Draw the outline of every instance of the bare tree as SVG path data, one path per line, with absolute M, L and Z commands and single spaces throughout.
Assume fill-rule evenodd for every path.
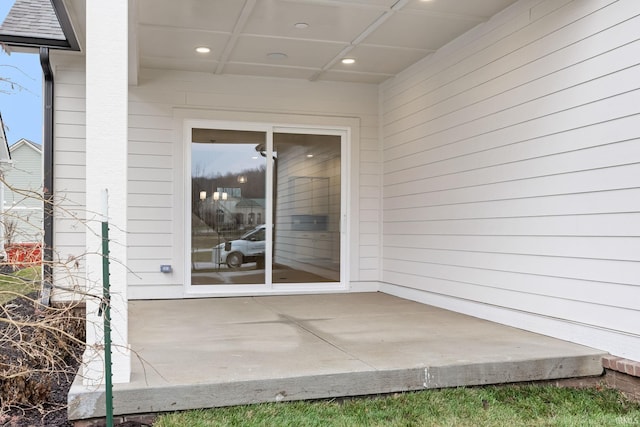
M 21 76 L 30 80 L 34 81 L 36 80 L 16 66 L 5 64 L 0 64 L 0 94 L 11 94 L 17 92 L 25 91 L 30 92 L 28 88 L 14 79 L 7 77 L 6 78 L 7 70 L 20 74 Z M 3 52 L 9 56 L 11 53 L 7 46 L 0 42 L 0 54 Z
M 0 261 L 0 425 L 13 425 L 14 421 L 33 417 L 37 420 L 28 425 L 61 425 L 66 419 L 66 389 L 60 387 L 71 383 L 81 363 L 81 358 L 85 348 L 85 323 L 84 302 L 90 298 L 102 299 L 102 295 L 90 295 L 85 292 L 79 267 L 85 254 L 64 259 L 55 253 L 52 262 L 42 260 L 42 241 L 35 241 L 26 245 L 14 244 L 15 250 L 5 259 Z M 48 307 L 40 304 L 39 294 L 41 290 L 42 268 L 45 262 L 56 272 L 55 292 L 65 293 L 64 301 Z M 0 96 L 11 96 L 18 92 L 30 91 L 27 87 L 8 75 L 18 75 L 20 79 L 33 79 L 17 67 L 10 65 L 0 65 Z M 15 230 L 21 225 L 41 229 L 42 224 L 34 218 L 17 214 L 9 210 L 0 213 L 0 227 L 4 227 L 9 243 L 14 243 Z M 40 190 L 12 188 L 4 179 L 0 179 L 0 184 L 17 194 L 25 200 L 35 200 L 44 206 L 45 201 Z M 56 211 L 65 214 L 67 218 L 77 218 L 78 227 L 85 227 L 86 232 L 91 232 L 85 221 L 64 207 L 64 200 L 57 200 L 54 207 Z M 10 54 L 6 46 L 0 44 L 0 53 Z
M 84 302 L 89 298 L 102 299 L 102 295 L 90 295 L 83 291 L 81 274 L 78 268 L 86 254 L 66 259 L 56 255 L 53 261 L 42 261 L 42 245 L 39 241 L 24 245 L 24 253 L 10 252 L 8 258 L 0 263 L 0 425 L 11 425 L 12 419 L 34 417 L 39 418 L 38 425 L 56 425 L 66 419 L 66 393 L 81 364 L 81 358 L 85 348 L 85 323 Z M 41 275 L 43 262 L 49 263 L 56 272 L 54 291 L 65 293 L 65 300 L 50 306 L 40 305 Z M 27 219 L 7 211 L 0 216 L 0 225 L 10 230 Z M 7 187 L 27 198 L 36 198 L 44 204 L 44 198 L 36 191 Z M 91 232 L 84 220 L 78 217 L 78 225 L 86 227 L 87 232 Z M 65 207 L 58 201 L 57 212 L 65 212 Z M 68 212 L 67 217 L 73 216 L 74 212 Z M 13 244 L 20 249 L 21 244 Z M 0 184 L 7 186 L 6 182 Z

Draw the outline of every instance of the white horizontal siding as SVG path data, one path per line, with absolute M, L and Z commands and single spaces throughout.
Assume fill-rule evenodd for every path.
M 87 252 L 86 245 L 87 219 L 92 217 L 94 213 L 87 213 L 85 207 L 86 195 L 85 140 L 85 80 L 83 67 L 74 68 L 68 67 L 56 67 L 55 75 L 54 154 L 54 182 L 55 200 L 54 223 L 54 255 L 56 263 L 54 269 L 54 278 L 59 285 L 70 288 L 84 285 L 84 264 L 83 255 Z
M 456 235 L 422 235 L 411 233 L 405 236 L 393 234 L 393 230 L 388 230 L 391 235 L 385 242 L 388 247 L 433 248 L 455 252 L 509 254 L 601 260 L 640 261 L 640 240 L 636 237 L 595 237 L 557 236 L 534 236 Z
M 180 132 L 175 126 L 173 119 L 173 106 L 184 105 L 184 94 L 173 90 L 150 90 L 143 85 L 132 87 L 129 94 L 128 201 L 128 266 L 130 270 L 128 280 L 131 297 L 136 293 L 131 291 L 139 286 L 146 298 L 158 297 L 157 289 L 161 286 L 171 289 L 174 297 L 179 296 L 183 285 L 181 274 L 183 251 L 174 247 L 180 236 L 179 225 L 174 220 L 176 210 L 183 209 L 175 192 L 175 181 L 180 176 L 174 172 L 174 154 L 177 150 L 176 139 Z M 163 264 L 173 265 L 175 274 L 163 274 L 158 271 Z
M 541 159 L 547 156 L 568 153 L 573 153 L 591 148 L 595 148 L 631 140 L 635 138 L 633 127 L 640 118 L 633 114 L 620 118 L 614 118 L 609 121 L 590 123 L 585 126 L 565 130 L 561 132 L 538 136 L 532 139 L 518 140 L 506 140 L 506 145 L 501 145 L 491 138 L 486 137 L 481 140 L 474 139 L 474 146 L 468 147 L 464 154 L 459 153 L 460 147 L 453 144 L 423 151 L 419 154 L 408 158 L 391 159 L 387 161 L 389 183 L 400 182 L 403 173 L 415 173 L 416 167 L 429 170 L 429 175 L 434 176 L 440 170 L 444 173 L 450 173 L 449 166 L 456 166 L 458 171 L 478 169 L 497 166 L 495 160 L 496 155 L 509 159 L 508 164 L 517 164 L 528 160 Z
M 38 151 L 26 143 L 22 143 L 16 147 L 15 145 L 11 147 L 11 158 L 13 162 L 12 168 L 5 175 L 5 180 L 8 185 L 19 191 L 41 193 L 42 185 L 42 154 Z M 5 201 L 10 203 L 17 202 L 25 196 L 13 192 L 9 189 L 5 194 Z M 33 200 L 24 200 L 27 204 L 35 202 L 41 206 L 41 201 Z
M 221 78 L 201 73 L 186 73 L 173 71 L 141 70 L 138 87 L 130 87 L 129 108 L 129 207 L 128 211 L 130 290 L 131 298 L 152 298 L 160 296 L 155 290 L 163 289 L 162 298 L 169 293 L 174 297 L 181 296 L 189 271 L 184 271 L 184 260 L 189 242 L 184 240 L 187 233 L 182 219 L 185 201 L 183 159 L 184 148 L 182 118 L 190 118 L 190 114 L 175 109 L 191 109 L 199 111 L 195 118 L 219 119 L 216 112 L 242 112 L 334 117 L 359 118 L 360 149 L 357 161 L 363 172 L 352 178 L 352 183 L 358 185 L 350 191 L 363 189 L 357 210 L 351 214 L 364 220 L 352 234 L 353 251 L 351 280 L 356 281 L 379 280 L 379 248 L 381 185 L 380 155 L 378 137 L 378 91 L 376 86 L 290 80 L 276 80 L 227 76 Z M 160 264 L 171 264 L 174 270 L 173 274 L 160 274 Z
M 383 182 L 383 277 L 387 291 L 593 346 L 640 361 L 640 278 L 640 53 L 640 3 L 634 0 L 573 2 L 521 1 L 382 86 Z
M 4 195 L 4 216 L 6 237 L 4 241 L 13 243 L 20 242 L 41 242 L 43 234 L 42 164 L 42 153 L 27 143 L 22 142 L 11 147 L 11 158 L 14 164 L 4 175 L 5 190 Z
M 173 166 L 174 134 L 172 128 L 172 120 L 166 117 L 167 109 L 150 107 L 145 111 L 135 106 L 140 104 L 130 102 L 129 122 L 128 167 L 129 186 L 128 191 L 128 256 L 127 265 L 130 271 L 127 279 L 130 287 L 140 285 L 175 285 L 179 283 L 171 275 L 161 274 L 159 270 L 162 264 L 178 264 L 173 258 L 178 254 L 173 251 L 173 243 L 175 239 L 175 225 L 173 221 L 173 183 L 174 177 Z

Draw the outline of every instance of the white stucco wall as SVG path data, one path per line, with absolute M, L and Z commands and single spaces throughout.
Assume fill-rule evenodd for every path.
M 640 16 L 640 2 L 633 0 L 609 1 L 522 1 L 381 86 L 384 178 L 383 189 L 383 291 L 599 348 L 620 356 L 640 361 L 640 190 Z

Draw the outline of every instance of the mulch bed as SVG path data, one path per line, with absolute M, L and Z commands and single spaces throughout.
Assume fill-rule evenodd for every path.
M 79 366 L 84 345 L 67 337 L 58 331 L 63 330 L 84 342 L 84 324 L 81 314 L 76 310 L 55 310 L 40 306 L 34 302 L 36 295 L 32 294 L 14 299 L 0 309 L 0 317 L 12 320 L 12 323 L 0 322 L 0 426 L 12 427 L 39 426 L 71 426 L 67 419 L 67 394 Z M 14 322 L 22 322 L 27 325 L 17 326 Z

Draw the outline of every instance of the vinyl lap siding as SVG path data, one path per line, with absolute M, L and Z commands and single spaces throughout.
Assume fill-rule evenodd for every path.
M 9 187 L 5 193 L 5 202 L 11 205 L 16 204 L 22 204 L 32 207 L 42 207 L 42 200 L 36 195 L 31 196 L 31 192 L 41 193 L 42 183 L 42 156 L 33 148 L 24 143 L 17 147 L 11 146 L 11 156 L 13 163 L 13 168 L 7 173 L 6 182 L 17 191 L 12 191 Z
M 377 90 L 371 85 L 322 84 L 299 81 L 233 78 L 217 78 L 203 73 L 183 73 L 168 71 L 142 70 L 139 86 L 130 88 L 129 104 L 128 183 L 128 238 L 129 298 L 182 297 L 185 275 L 182 267 L 185 253 L 183 208 L 185 203 L 184 194 L 182 123 L 178 110 L 191 109 L 215 117 L 215 111 L 234 111 L 316 115 L 356 118 L 360 121 L 360 149 L 355 158 L 366 172 L 352 176 L 353 191 L 360 192 L 362 197 L 352 214 L 361 228 L 352 231 L 351 243 L 355 246 L 351 264 L 351 282 L 373 282 L 378 280 L 378 260 L 380 185 L 380 170 L 378 137 Z M 82 283 L 83 264 L 74 262 L 85 253 L 86 214 L 85 209 L 85 79 L 82 65 L 56 67 L 55 188 L 58 202 L 55 223 L 55 246 L 63 267 L 57 271 L 57 278 L 62 280 L 71 274 L 75 282 Z M 174 268 L 174 274 L 163 274 L 158 271 L 161 264 L 171 264 Z
M 379 211 L 381 174 L 378 139 L 378 94 L 376 86 L 306 82 L 297 80 L 250 78 L 155 70 L 142 70 L 138 87 L 130 87 L 129 110 L 129 248 L 129 297 L 134 298 L 177 297 L 182 295 L 184 283 L 189 272 L 184 270 L 185 236 L 183 213 L 185 200 L 184 187 L 184 153 L 187 142 L 183 141 L 183 118 L 207 118 L 219 121 L 228 112 L 263 113 L 358 118 L 360 122 L 360 152 L 356 153 L 362 171 L 352 176 L 353 191 L 363 193 L 358 205 L 352 213 L 360 222 L 357 230 L 352 231 L 351 243 L 354 247 L 350 275 L 352 282 L 375 282 L 379 279 L 378 270 Z M 160 273 L 160 264 L 172 264 L 175 272 L 169 275 Z
M 5 175 L 6 184 L 4 203 L 4 220 L 13 222 L 15 226 L 12 236 L 8 236 L 12 242 L 41 242 L 43 233 L 42 228 L 43 217 L 42 212 L 42 155 L 28 143 L 22 142 L 11 147 L 11 157 L 14 165 Z
M 383 134 L 383 277 L 386 291 L 597 347 L 640 361 L 640 232 L 640 2 L 632 0 L 573 2 L 550 0 L 546 1 L 522 1 L 382 86 Z
M 381 150 L 378 138 L 379 122 L 366 116 L 363 120 L 362 141 L 370 141 L 371 143 L 361 144 L 360 151 L 360 181 L 359 190 L 360 210 L 358 216 L 360 230 L 360 280 L 380 281 L 381 217 L 381 187 L 382 183 L 381 164 Z
M 54 270 L 55 280 L 63 286 L 83 285 L 85 268 L 82 257 L 86 250 L 87 213 L 85 207 L 85 180 L 86 176 L 85 159 L 85 79 L 83 66 L 71 67 L 56 67 L 55 78 L 54 151 L 54 179 L 55 201 L 54 224 L 54 256 L 57 260 Z M 63 300 L 65 295 L 56 295 Z
M 146 103 L 140 103 L 133 87 L 130 94 L 129 111 L 129 151 L 128 228 L 128 266 L 130 270 L 128 280 L 130 287 L 142 285 L 151 285 L 161 288 L 171 287 L 182 283 L 173 275 L 164 275 L 159 272 L 161 264 L 173 265 L 175 269 L 180 255 L 174 248 L 175 226 L 173 219 L 174 193 L 173 153 L 174 141 L 173 119 L 171 107 L 165 103 L 161 93 L 159 96 L 148 96 Z M 148 297 L 153 298 L 153 292 Z

